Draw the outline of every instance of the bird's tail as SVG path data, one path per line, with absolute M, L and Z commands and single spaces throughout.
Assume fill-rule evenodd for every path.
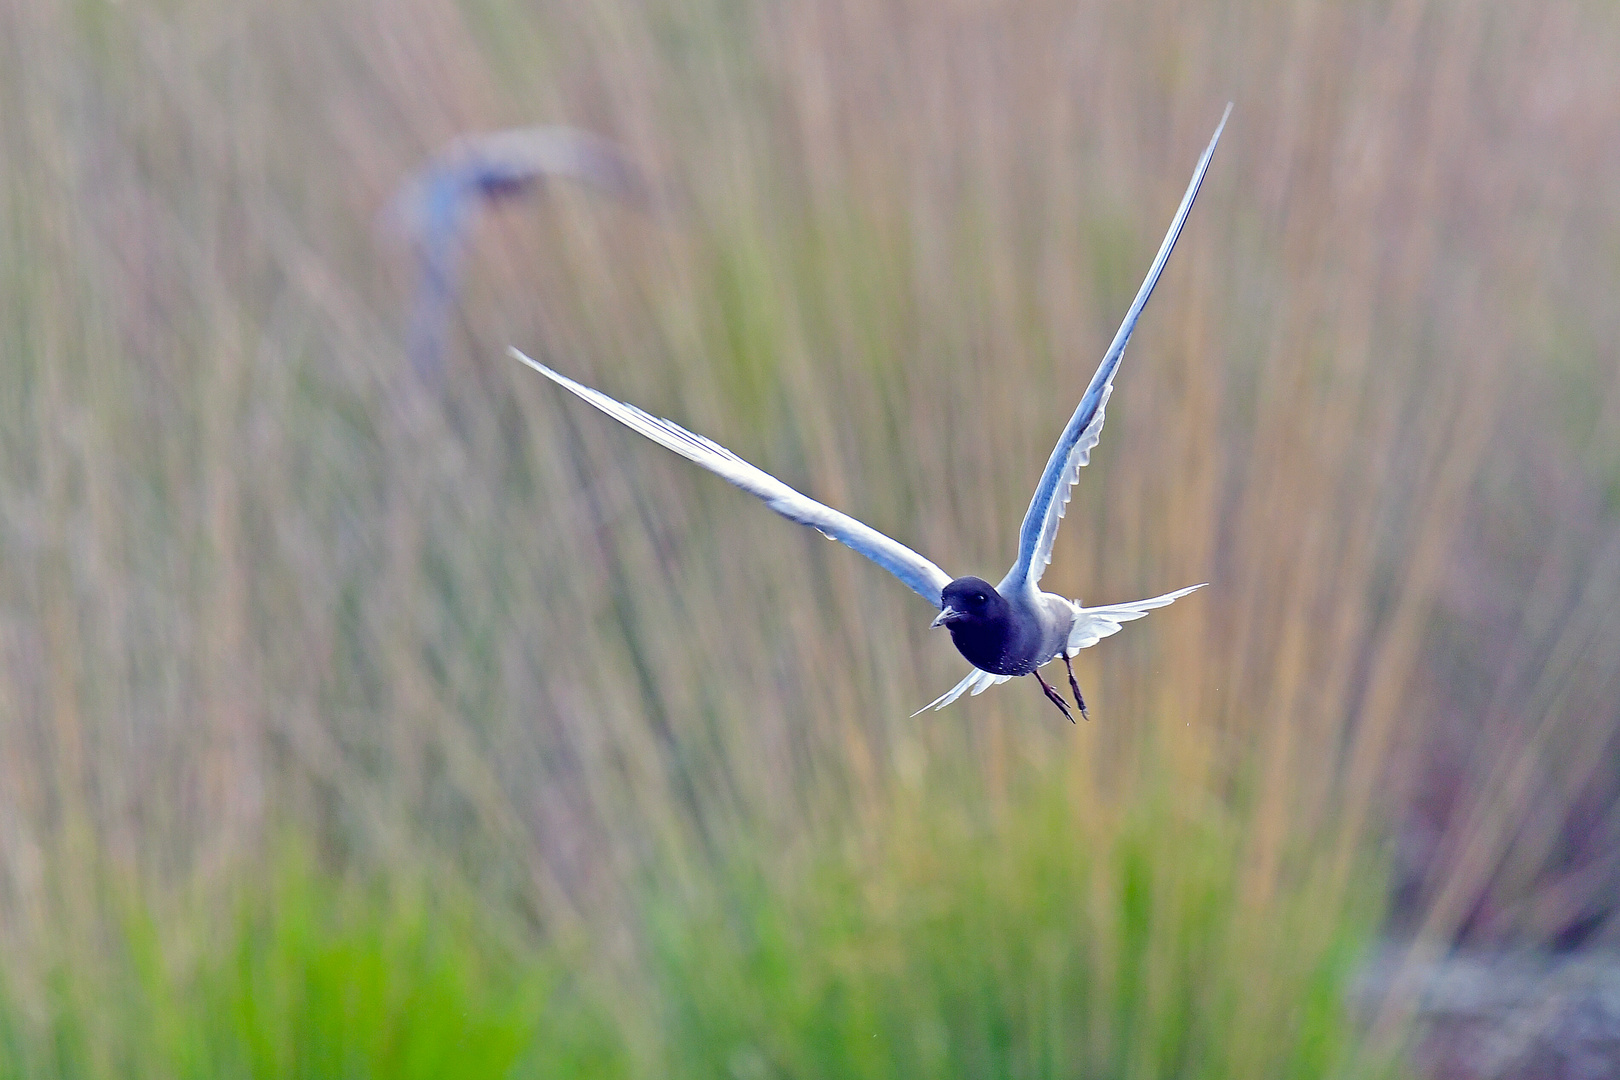
M 950 690 L 912 715 L 914 717 L 925 711 L 942 709 L 955 701 L 970 690 L 975 697 L 991 686 L 1007 682 L 1012 676 L 994 674 L 975 667 L 969 673 L 963 680 Z

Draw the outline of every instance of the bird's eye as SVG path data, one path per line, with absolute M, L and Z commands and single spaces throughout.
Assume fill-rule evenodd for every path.
M 975 604 L 982 604 L 986 602 L 987 598 L 985 594 L 980 593 L 974 595 L 973 600 Z

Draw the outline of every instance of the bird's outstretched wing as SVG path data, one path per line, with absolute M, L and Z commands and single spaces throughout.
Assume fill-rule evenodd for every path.
M 1089 453 L 1099 442 L 1106 404 L 1112 392 L 1112 381 L 1130 337 L 1176 243 L 1200 187 L 1232 107 L 1229 103 L 1214 136 L 1200 159 L 1179 208 L 1146 277 L 1080 403 L 1051 454 L 1021 526 L 1017 561 L 997 588 L 1004 595 L 1035 587 L 1049 562 L 1058 529 L 1080 469 L 1089 462 Z
M 852 548 L 890 572 L 937 608 L 941 606 L 941 591 L 952 578 L 932 562 L 898 542 L 851 517 L 807 497 L 710 440 L 562 376 L 514 348 L 510 354 L 620 422 L 665 447 L 710 470 L 736 486 L 764 500 L 768 506 L 786 518 L 814 527 L 826 536 Z
M 1149 611 L 1169 605 L 1176 600 L 1201 588 L 1208 583 L 1200 583 L 1158 597 L 1120 604 L 1089 608 L 1077 606 L 1077 616 L 1069 635 L 1066 652 L 1071 656 L 1118 632 L 1124 623 L 1144 617 Z

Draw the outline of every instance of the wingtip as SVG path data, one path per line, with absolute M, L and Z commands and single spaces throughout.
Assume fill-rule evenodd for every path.
M 532 358 L 514 346 L 509 346 L 507 352 L 510 357 L 522 363 L 553 381 L 568 386 L 572 382 L 556 372 Z
M 1223 112 L 1220 120 L 1213 134 L 1206 154 L 1211 156 L 1219 141 L 1234 107 L 1234 102 L 1228 101 Z

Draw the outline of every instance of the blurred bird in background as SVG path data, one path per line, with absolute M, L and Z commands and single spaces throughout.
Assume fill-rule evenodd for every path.
M 650 193 L 643 175 L 616 144 L 589 132 L 563 125 L 542 125 L 460 137 L 403 184 L 388 210 L 388 221 L 408 238 L 419 262 L 419 278 L 411 311 L 407 342 L 411 363 L 423 385 L 438 386 L 443 378 L 443 352 L 446 329 L 456 297 L 460 259 L 472 217 L 481 204 L 531 195 L 555 179 L 570 180 L 628 203 L 647 206 Z

